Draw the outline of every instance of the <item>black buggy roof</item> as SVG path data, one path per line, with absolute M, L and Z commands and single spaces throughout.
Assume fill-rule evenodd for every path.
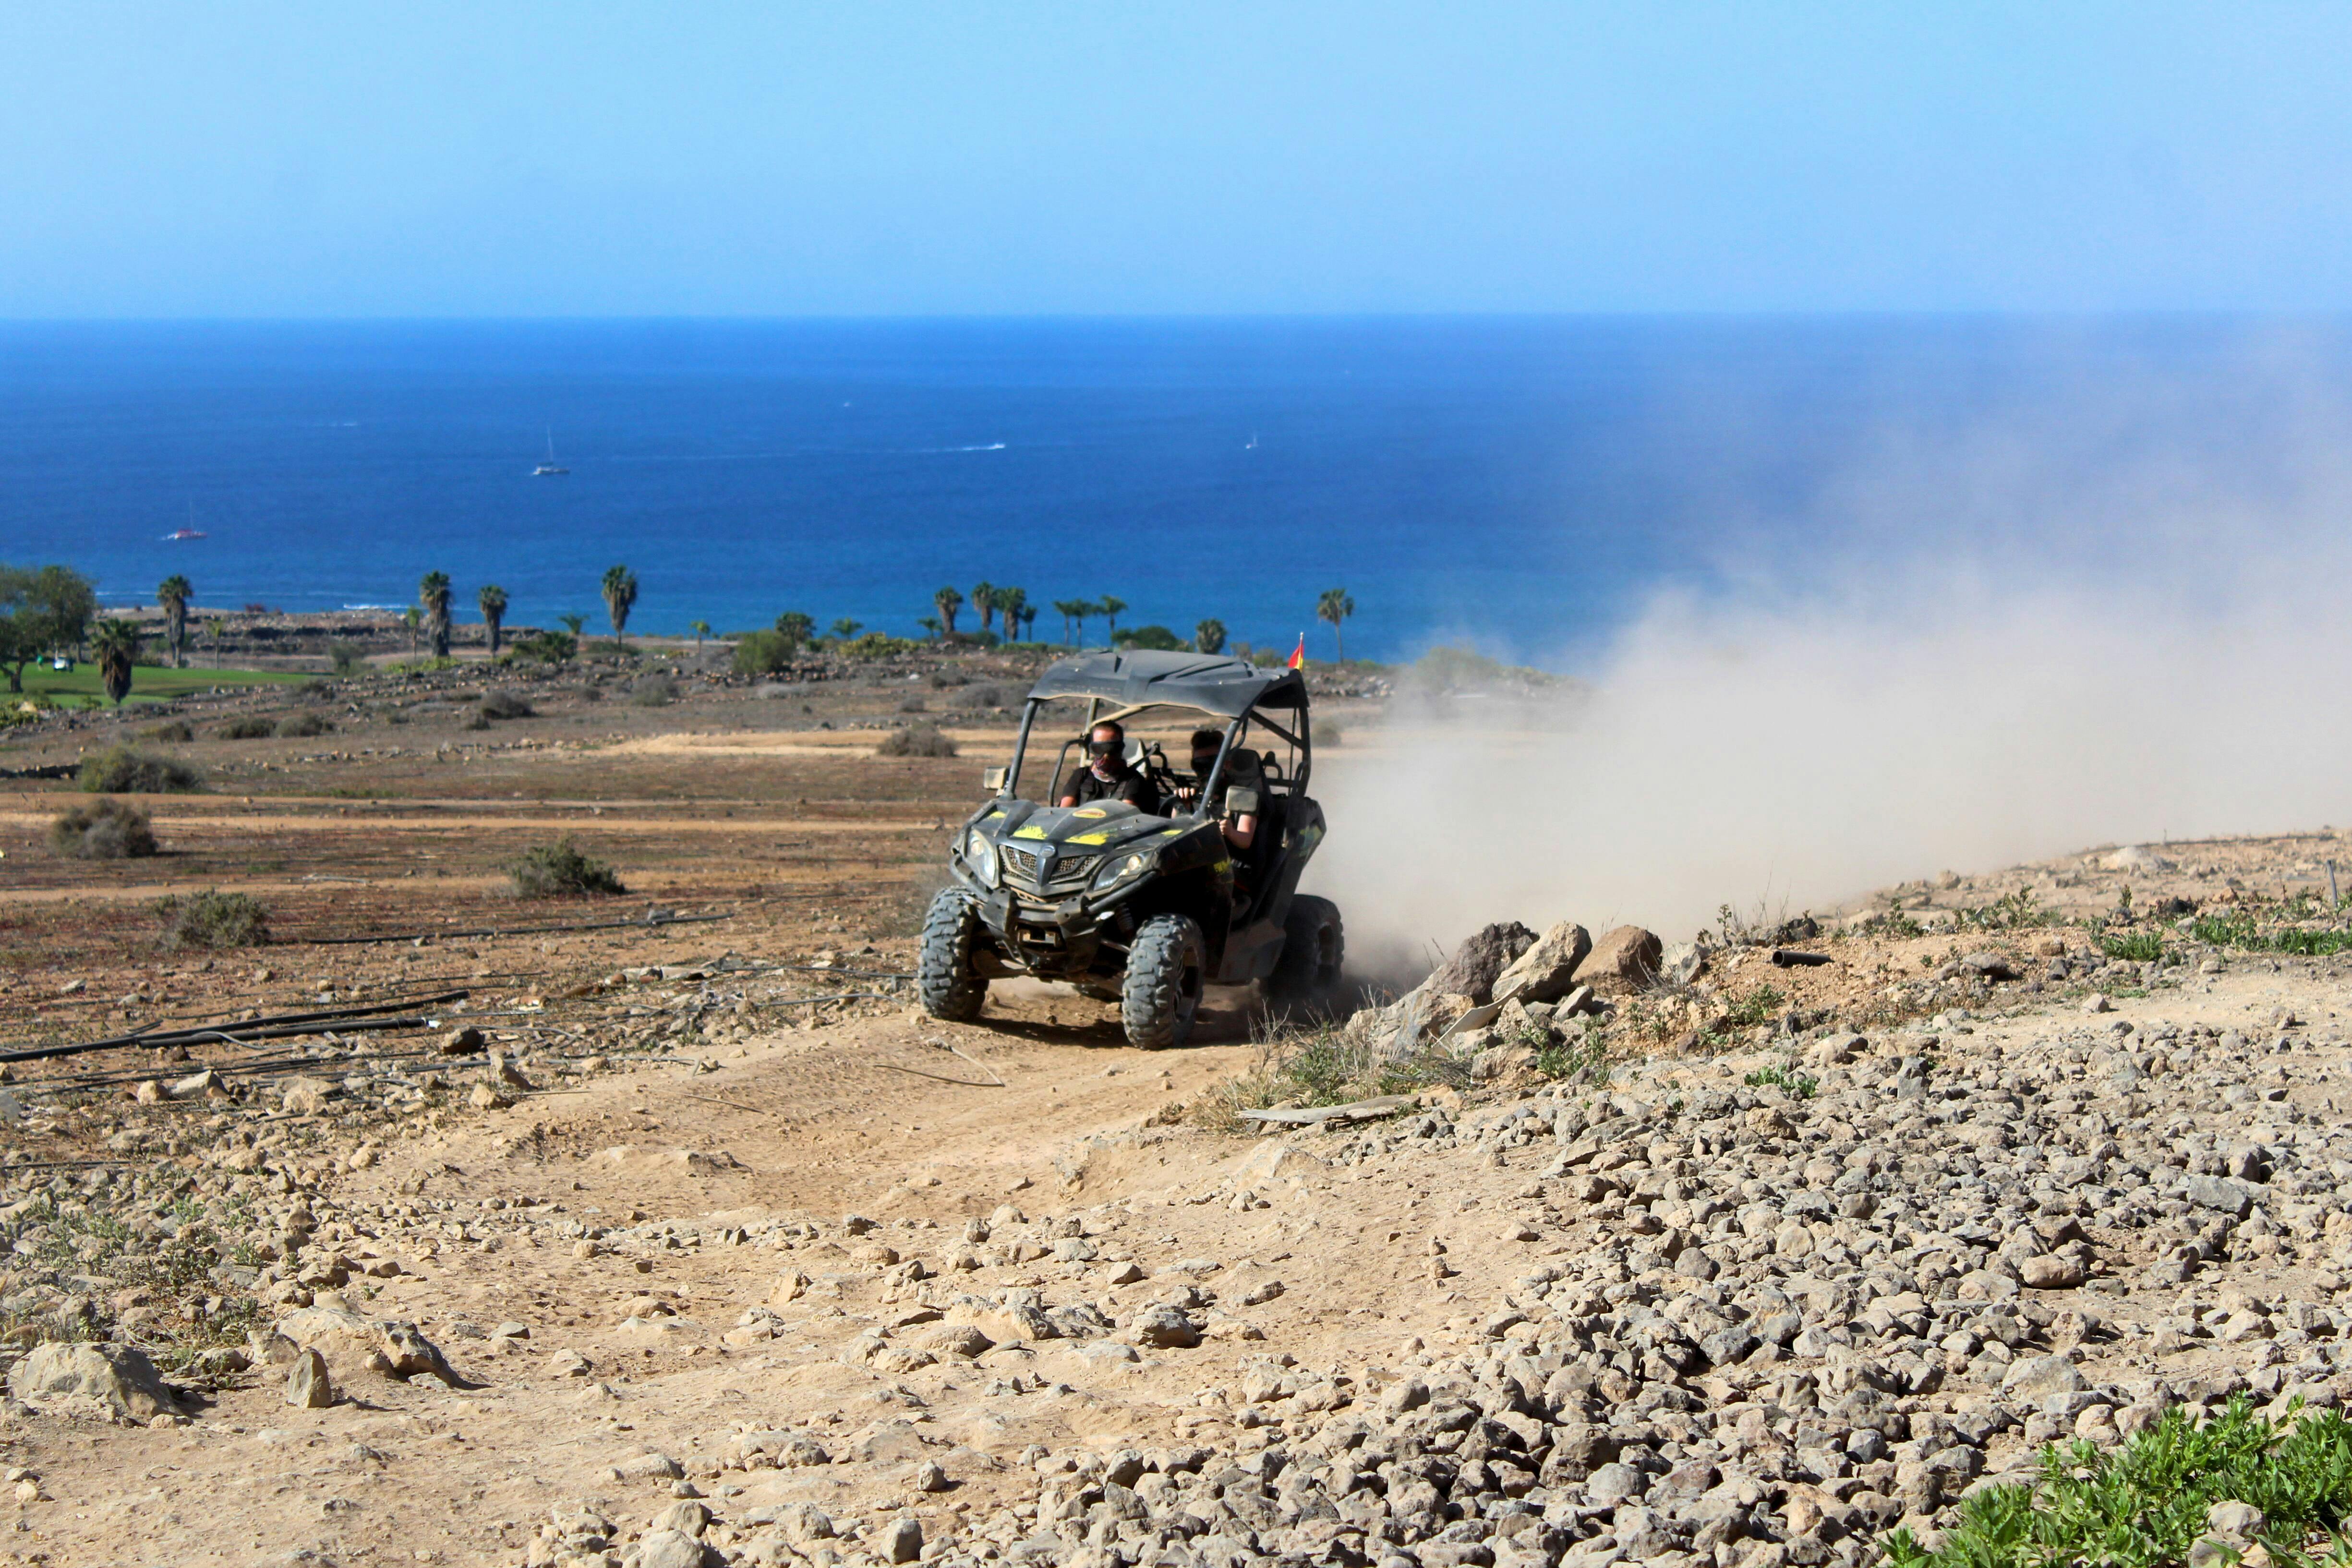
M 1131 650 L 1083 655 L 1057 661 L 1045 671 L 1029 694 L 1031 700 L 1097 697 L 1127 708 L 1162 704 L 1191 708 L 1230 719 L 1246 714 L 1252 708 L 1304 709 L 1307 705 L 1306 687 L 1299 671 L 1287 668 L 1266 670 L 1226 655 Z

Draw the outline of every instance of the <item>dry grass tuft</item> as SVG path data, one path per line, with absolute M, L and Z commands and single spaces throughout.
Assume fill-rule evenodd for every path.
M 887 757 L 955 758 L 959 753 L 954 742 L 933 722 L 919 722 L 890 733 L 877 749 L 877 755 Z
M 623 893 L 626 890 L 611 867 L 581 852 L 568 836 L 553 845 L 530 847 L 508 868 L 517 894 L 526 898 L 547 898 Z
M 244 893 L 224 893 L 215 889 L 186 898 L 166 897 L 154 906 L 165 922 L 164 943 L 174 948 L 221 949 L 266 944 L 269 940 L 266 909 L 257 899 Z
M 57 854 L 67 858 L 108 859 L 152 856 L 158 851 L 148 815 L 133 804 L 105 796 L 87 805 L 75 805 L 53 821 L 50 842 Z
M 200 776 L 194 768 L 174 759 L 140 752 L 125 746 L 118 746 L 84 762 L 79 773 L 79 788 L 91 794 L 149 794 L 195 793 L 201 789 Z

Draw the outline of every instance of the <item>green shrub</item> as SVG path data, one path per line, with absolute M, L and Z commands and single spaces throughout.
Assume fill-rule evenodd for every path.
M 1148 625 L 1142 626 L 1120 630 L 1113 636 L 1112 641 L 1118 647 L 1157 651 L 1190 650 L 1192 645 L 1164 626 Z
M 214 733 L 218 738 L 228 740 L 250 740 L 268 737 L 275 732 L 276 727 L 272 721 L 260 716 L 241 716 L 226 721 L 215 727 Z
M 222 949 L 263 944 L 270 941 L 265 907 L 249 895 L 208 890 L 184 900 L 166 896 L 154 906 L 165 923 L 164 939 L 166 945 L 177 948 Z
M 635 705 L 652 707 L 665 706 L 676 700 L 679 695 L 677 684 L 667 671 L 656 671 L 640 678 L 631 688 L 628 700 Z
M 756 631 L 745 635 L 736 643 L 732 668 L 737 674 L 763 675 L 778 673 L 790 668 L 794 655 L 794 647 L 788 637 L 772 631 Z
M 913 651 L 924 645 L 911 640 L 897 637 L 877 631 L 867 633 L 840 645 L 839 651 L 848 657 L 862 659 L 873 659 Z
M 579 646 L 577 637 L 569 633 L 551 630 L 543 630 L 516 640 L 509 645 L 509 657 L 519 660 L 531 660 L 552 666 L 565 663 L 576 657 Z
M 315 711 L 303 711 L 279 721 L 276 727 L 276 732 L 279 737 L 308 738 L 332 731 L 334 723 Z
M 2160 961 L 2166 953 L 2161 935 L 2153 931 L 2127 931 L 2120 933 L 2103 933 L 2098 939 L 2101 949 L 2110 958 L 2137 963 Z
M 155 855 L 157 847 L 147 814 L 134 805 L 104 795 L 92 804 L 72 806 L 52 822 L 51 845 L 59 857 L 100 860 Z
M 483 717 L 492 720 L 511 720 L 534 716 L 533 706 L 520 694 L 503 690 L 491 690 L 485 693 L 479 701 L 478 711 Z
M 169 742 L 189 742 L 194 739 L 194 730 L 184 721 L 174 720 L 148 728 L 140 732 L 142 738 Z
M 195 793 L 202 788 L 198 772 L 177 760 L 118 746 L 83 762 L 79 773 L 79 788 L 92 794 L 147 794 Z
M 1883 1542 L 1888 1568 L 2037 1568 L 2048 1564 L 2088 1563 L 2108 1568 L 2178 1568 L 2208 1535 L 2208 1510 L 2223 1500 L 2251 1504 L 2263 1517 L 2252 1539 L 2281 1566 L 2344 1562 L 2352 1550 L 2345 1532 L 2352 1509 L 2352 1428 L 2337 1412 L 2295 1412 L 2291 1426 L 2264 1420 L 2242 1394 L 2214 1418 L 2197 1424 L 2179 1406 L 2111 1454 L 2084 1440 L 2042 1449 L 2040 1477 L 2033 1485 L 1989 1486 L 1968 1496 L 1937 1552 L 1926 1552 L 1906 1530 L 1896 1530 Z M 2222 1563 L 2234 1563 L 2246 1544 L 2223 1543 Z
M 581 852 L 568 836 L 551 846 L 535 847 L 526 850 L 508 869 L 518 895 L 528 898 L 542 898 L 597 894 L 621 894 L 626 890 L 611 867 Z
M 919 722 L 894 731 L 877 746 L 876 754 L 885 757 L 902 758 L 954 758 L 959 753 L 951 739 L 934 723 Z
M 364 652 L 361 645 L 349 640 L 338 639 L 331 644 L 328 656 L 331 671 L 336 675 L 347 677 L 359 673 L 365 668 Z

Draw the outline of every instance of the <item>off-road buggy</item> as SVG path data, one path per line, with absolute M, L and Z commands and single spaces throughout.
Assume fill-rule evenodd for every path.
M 966 1021 L 980 1013 L 989 978 L 1019 975 L 1070 982 L 1086 994 L 1119 1001 L 1127 1039 L 1147 1048 L 1180 1044 L 1190 1030 L 1206 984 L 1263 982 L 1276 1003 L 1307 1004 L 1337 985 L 1344 956 L 1340 913 L 1329 900 L 1296 892 L 1300 875 L 1326 833 L 1323 811 L 1307 793 L 1312 768 L 1308 696 L 1301 675 L 1220 656 L 1134 650 L 1078 656 L 1049 666 L 1026 699 L 1013 762 L 984 775 L 993 796 L 967 820 L 950 853 L 950 885 L 929 907 L 919 965 L 919 996 L 932 1017 Z M 1090 727 L 1108 720 L 1128 727 L 1127 763 L 1150 782 L 1162 802 L 1158 815 L 1120 800 L 1058 806 L 1077 770 L 1090 766 L 1085 745 Z M 1139 731 L 1175 724 L 1223 731 L 1217 760 L 1203 779 L 1171 767 L 1160 742 Z M 1257 816 L 1250 847 L 1232 848 L 1222 828 L 1222 812 Z M 1030 755 L 1033 740 L 1055 750 L 1050 773 Z M 1279 747 L 1253 749 L 1261 733 Z

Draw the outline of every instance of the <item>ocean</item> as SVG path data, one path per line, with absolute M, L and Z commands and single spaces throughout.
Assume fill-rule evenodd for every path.
M 1758 571 L 1801 580 L 1811 564 L 1916 550 L 1913 519 L 1850 503 L 1855 479 L 1887 455 L 2161 367 L 2189 379 L 2242 349 L 2244 329 L 2220 321 L 2040 322 L 1973 319 L 1487 319 L 0 324 L 0 561 L 67 563 L 94 576 L 109 602 L 146 601 L 165 574 L 185 573 L 201 605 L 308 610 L 411 601 L 423 573 L 449 573 L 464 615 L 484 582 L 505 587 L 517 625 L 578 612 L 602 626 L 599 576 L 625 563 L 642 584 L 632 630 L 764 627 L 784 609 L 912 637 L 938 585 L 1020 584 L 1039 610 L 1035 636 L 1060 640 L 1055 599 L 1119 597 L 1122 626 L 1223 621 L 1234 638 L 1329 658 L 1336 639 L 1314 615 L 1319 592 L 1342 586 L 1357 604 L 1343 629 L 1349 654 L 1402 659 L 1438 641 L 1572 668 L 1663 590 L 1717 595 Z M 551 443 L 566 476 L 533 477 Z

